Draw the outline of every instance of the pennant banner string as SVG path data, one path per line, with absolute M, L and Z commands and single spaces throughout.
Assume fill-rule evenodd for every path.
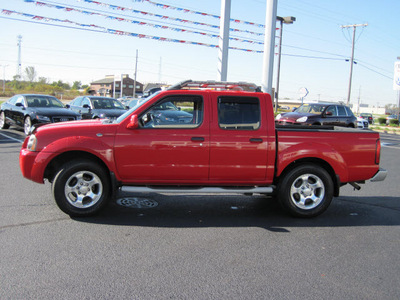
M 176 10 L 181 12 L 190 13 L 198 15 L 210 17 L 218 19 L 220 19 L 220 16 L 203 12 L 196 11 L 182 8 L 164 4 L 155 2 L 150 0 L 133 0 L 131 1 L 138 2 L 146 2 L 150 4 L 154 5 L 159 8 L 170 9 Z M 127 8 L 100 2 L 99 1 L 85 0 L 77 0 L 79 1 L 88 2 L 86 3 L 91 3 L 103 6 L 108 7 L 112 9 L 125 10 L 131 10 L 131 8 Z M 255 26 L 258 27 L 265 28 L 265 25 L 252 22 L 245 21 L 231 18 L 230 21 L 237 23 Z
M 62 6 L 58 6 L 57 8 L 66 10 L 67 9 L 68 11 L 73 10 L 76 12 L 84 14 L 95 14 L 106 18 L 111 20 L 127 22 L 137 25 L 144 25 L 152 27 L 158 29 L 168 29 L 176 32 L 197 34 L 214 38 L 218 38 L 220 35 L 215 34 L 185 29 L 163 25 L 156 24 L 133 20 L 131 19 L 121 18 L 109 15 L 97 13 L 93 13 L 75 9 L 73 8 L 69 8 Z M 253 40 L 249 39 L 244 39 L 231 37 L 228 39 L 240 42 L 263 45 L 263 42 Z M 52 8 L 54 6 L 50 4 Z
M 124 31 L 106 28 L 104 27 L 92 24 L 84 24 L 64 19 L 64 20 L 59 19 L 40 16 L 3 9 L 2 8 L 2 13 L 6 15 L 10 15 L 15 14 L 23 17 L 30 18 L 37 21 L 43 21 L 50 22 L 48 21 L 67 23 L 86 28 L 94 28 L 102 30 L 101 32 L 105 32 L 111 34 L 121 35 L 142 38 L 150 39 L 159 41 L 164 42 L 168 42 L 186 44 L 204 46 L 214 48 L 220 47 L 217 45 L 177 39 L 168 38 L 156 36 L 141 34 Z M 260 51 L 235 47 L 229 47 L 229 49 L 237 50 L 241 51 L 257 53 L 263 53 L 263 51 Z
M 164 15 L 156 14 L 144 11 L 137 10 L 130 8 L 125 8 L 117 6 L 107 4 L 103 4 L 97 1 L 82 0 L 86 2 L 91 1 L 88 3 L 93 3 L 105 6 L 115 10 L 115 9 L 123 11 L 128 11 L 145 16 L 156 17 L 165 20 L 167 20 L 200 26 L 206 26 L 215 29 L 221 28 L 217 25 L 200 22 L 179 18 L 171 17 Z M 24 0 L 24 2 L 31 3 L 41 6 L 55 8 L 69 12 L 73 11 L 82 13 L 88 15 L 95 15 L 102 16 L 121 21 L 125 21 L 125 18 L 115 17 L 100 13 L 87 11 L 61 5 L 52 4 L 40 1 L 32 0 Z M 230 31 L 234 32 L 239 33 L 239 32 L 263 37 L 264 33 L 255 32 L 247 30 L 243 30 L 234 28 L 230 28 Z

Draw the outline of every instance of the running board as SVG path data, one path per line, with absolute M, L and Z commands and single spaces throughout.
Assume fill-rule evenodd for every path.
M 271 187 L 255 187 L 235 188 L 213 187 L 189 188 L 181 187 L 183 188 L 175 187 L 170 188 L 166 187 L 156 187 L 134 186 L 122 186 L 121 189 L 122 192 L 127 192 L 148 193 L 152 192 L 157 193 L 168 193 L 181 194 L 185 193 L 200 194 L 225 193 L 238 193 L 245 194 L 250 193 L 271 194 L 275 188 Z

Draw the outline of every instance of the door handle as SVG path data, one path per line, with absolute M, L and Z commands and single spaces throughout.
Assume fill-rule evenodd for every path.
M 250 138 L 249 142 L 250 141 L 252 143 L 262 143 L 263 141 L 263 139 L 259 138 Z
M 204 137 L 193 137 L 192 136 L 191 141 L 198 142 L 204 142 L 205 138 L 204 140 Z

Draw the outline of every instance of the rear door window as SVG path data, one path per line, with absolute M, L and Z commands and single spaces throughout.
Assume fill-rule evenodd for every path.
M 222 96 L 218 98 L 218 120 L 220 128 L 226 130 L 257 130 L 260 126 L 260 104 L 258 98 L 250 97 L 238 97 Z
M 341 116 L 347 116 L 345 108 L 342 106 L 337 106 L 338 111 L 338 115 Z

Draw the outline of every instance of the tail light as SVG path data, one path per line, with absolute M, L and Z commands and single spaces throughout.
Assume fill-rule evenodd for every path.
M 380 163 L 380 158 L 381 146 L 380 139 L 377 139 L 376 144 L 375 160 L 375 163 L 378 164 Z

